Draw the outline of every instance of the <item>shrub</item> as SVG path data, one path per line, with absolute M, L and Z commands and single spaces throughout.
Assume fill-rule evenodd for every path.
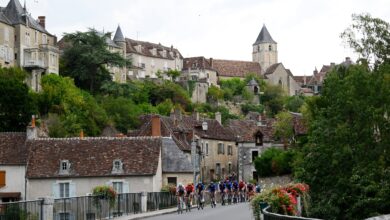
M 254 163 L 257 173 L 262 177 L 272 176 L 277 175 L 290 174 L 292 170 L 291 165 L 295 155 L 295 154 L 292 150 L 286 151 L 275 148 L 271 148 L 262 153 L 261 156 L 255 159 Z

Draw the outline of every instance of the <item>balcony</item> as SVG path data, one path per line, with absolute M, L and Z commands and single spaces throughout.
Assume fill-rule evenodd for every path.
M 43 60 L 33 59 L 26 59 L 25 58 L 23 67 L 29 69 L 47 69 L 47 66 Z
M 59 48 L 57 47 L 46 44 L 41 44 L 40 43 L 39 48 L 42 52 L 50 52 L 48 51 L 55 53 L 59 54 L 57 53 L 59 53 Z

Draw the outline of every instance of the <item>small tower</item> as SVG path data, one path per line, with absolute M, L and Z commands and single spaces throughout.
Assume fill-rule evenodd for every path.
M 119 25 L 118 25 L 117 29 L 115 33 L 115 35 L 113 39 L 113 40 L 116 44 L 122 48 L 124 57 L 126 57 L 126 42 L 123 34 L 121 29 Z
M 252 104 L 260 104 L 259 96 L 260 92 L 260 88 L 259 85 L 256 80 L 252 78 L 248 83 L 246 86 L 247 90 L 254 95 L 252 102 Z
M 253 62 L 257 62 L 260 63 L 261 68 L 264 73 L 267 70 L 269 66 L 278 62 L 277 42 L 275 42 L 272 38 L 265 25 L 263 25 L 263 26 L 260 33 L 257 38 L 256 42 L 253 45 Z

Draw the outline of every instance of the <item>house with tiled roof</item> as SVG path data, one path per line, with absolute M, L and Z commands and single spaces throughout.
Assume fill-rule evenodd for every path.
M 291 96 L 295 95 L 299 92 L 301 87 L 300 86 L 295 80 L 293 75 L 289 69 L 286 69 L 282 63 L 277 63 L 273 64 L 268 68 L 264 74 L 267 78 L 267 82 L 274 85 L 280 85 L 286 93 L 287 95 Z
M 3 67 L 12 67 L 14 66 L 23 68 L 29 73 L 26 81 L 30 88 L 37 92 L 41 90 L 40 79 L 43 74 L 59 74 L 59 51 L 57 46 L 55 46 L 57 38 L 46 30 L 46 20 L 45 16 L 39 16 L 38 19 L 34 19 L 28 11 L 25 4 L 23 7 L 18 0 L 10 0 L 6 6 L 7 7 L 0 7 L 0 28 L 2 31 L 2 36 L 0 39 L 0 65 Z
M 186 80 L 199 81 L 205 80 L 209 86 L 213 85 L 216 86 L 218 85 L 218 81 L 217 72 L 216 70 L 212 68 L 211 64 L 214 60 L 212 58 L 208 59 L 202 56 L 198 57 L 194 57 L 184 58 L 183 62 L 182 77 Z
M 249 74 L 255 74 L 259 76 L 260 77 L 262 76 L 261 72 L 262 70 L 260 65 L 258 62 L 244 61 L 229 60 L 215 59 L 210 59 L 211 64 L 211 67 L 217 71 L 218 77 L 220 79 L 229 79 L 234 77 L 243 79 Z
M 227 124 L 228 127 L 237 138 L 238 152 L 238 176 L 240 180 L 248 181 L 253 180 L 258 180 L 258 176 L 254 166 L 253 161 L 259 156 L 267 149 L 273 147 L 277 147 L 281 148 L 284 146 L 274 141 L 274 127 L 275 119 L 270 118 L 266 118 L 263 114 L 256 114 L 256 118 L 252 119 L 251 118 L 239 120 L 229 120 Z
M 162 77 L 166 79 L 170 79 L 165 73 L 170 70 L 176 70 L 181 71 L 183 67 L 183 57 L 177 48 L 172 47 L 174 46 L 168 47 L 163 45 L 159 43 L 158 44 L 154 43 L 126 38 L 126 51 L 127 57 L 131 59 L 133 63 L 133 67 L 131 68 L 128 74 L 131 78 L 143 79 L 146 78 L 155 78 Z
M 161 173 L 161 152 L 163 139 L 159 137 L 119 137 L 115 138 L 109 137 L 83 137 L 78 138 L 38 138 L 26 141 L 26 146 L 29 151 L 27 162 L 26 176 L 27 180 L 27 199 L 33 199 L 50 196 L 56 198 L 82 196 L 90 194 L 93 188 L 100 185 L 107 185 L 111 186 L 119 193 L 132 193 L 146 191 L 151 192 L 160 191 L 162 186 L 161 183 L 162 178 Z
M 195 170 L 199 175 L 194 179 L 198 180 L 209 181 L 223 178 L 228 175 L 233 173 L 237 173 L 237 148 L 235 144 L 235 138 L 232 132 L 221 124 L 221 115 L 217 113 L 215 119 L 211 119 L 201 118 L 197 112 L 191 116 L 182 115 L 180 111 L 176 111 L 169 116 L 154 116 L 159 118 L 160 122 L 156 122 L 157 126 L 161 124 L 161 135 L 164 137 L 170 136 L 177 147 L 170 149 L 171 151 L 175 150 L 176 153 L 164 154 L 164 145 L 163 148 L 163 183 L 168 183 L 176 178 L 177 181 L 184 182 L 188 182 L 188 176 L 184 175 L 181 169 L 181 165 L 174 166 L 172 172 L 165 169 L 166 164 L 170 164 L 179 157 L 170 157 L 170 155 L 185 154 L 187 158 L 191 158 L 191 163 Z M 139 130 L 138 135 L 152 135 L 153 127 L 153 122 L 143 124 Z M 177 163 L 187 163 L 186 159 L 174 162 Z M 182 153 L 178 152 L 179 149 Z M 150 118 L 152 116 L 146 116 Z
M 25 145 L 26 137 L 26 132 L 1 132 L 0 135 L 0 202 L 9 202 L 21 200 L 25 198 L 25 176 L 27 156 L 27 150 Z

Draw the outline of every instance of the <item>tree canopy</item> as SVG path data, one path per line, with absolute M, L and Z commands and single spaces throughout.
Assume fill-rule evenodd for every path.
M 103 82 L 112 80 L 106 65 L 122 67 L 130 65 L 130 61 L 124 58 L 122 54 L 110 51 L 106 41 L 110 37 L 110 33 L 102 34 L 91 28 L 88 32 L 78 32 L 65 34 L 64 38 L 64 43 L 65 47 L 61 59 L 60 72 L 62 75 L 74 78 L 75 83 L 78 87 L 93 93 L 102 86 Z

